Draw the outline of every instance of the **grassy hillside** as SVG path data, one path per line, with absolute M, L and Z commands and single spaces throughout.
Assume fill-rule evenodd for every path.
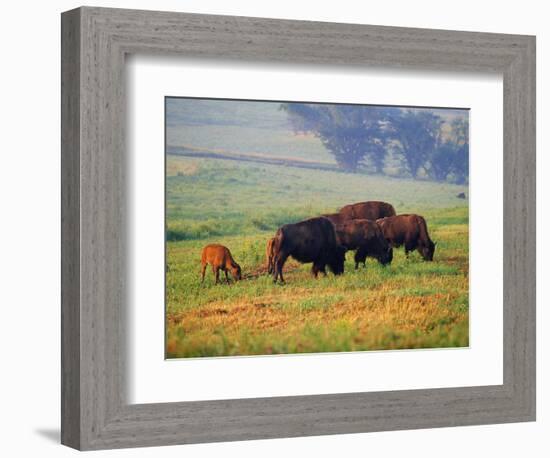
M 294 135 L 286 113 L 279 109 L 280 102 L 257 102 L 243 103 L 227 100 L 167 99 L 167 123 L 166 132 L 167 144 L 173 146 L 186 146 L 233 153 L 241 153 L 263 155 L 274 157 L 292 157 L 331 164 L 335 164 L 333 157 L 328 153 L 319 140 L 312 135 Z
M 468 188 L 448 184 L 394 179 L 372 176 L 218 160 L 196 159 L 168 156 L 167 165 L 167 357 L 207 356 L 462 346 L 468 345 L 468 203 L 455 196 Z M 401 249 L 395 252 L 393 264 L 385 269 L 369 259 L 366 269 L 353 270 L 352 253 L 348 254 L 345 274 L 340 277 L 329 276 L 315 280 L 309 274 L 310 266 L 289 261 L 285 267 L 287 285 L 276 285 L 265 274 L 264 257 L 265 243 L 280 225 L 335 210 L 345 204 L 365 200 L 384 200 L 393 203 L 398 213 L 417 212 L 426 216 L 431 236 L 437 243 L 434 263 L 423 262 L 416 252 L 406 259 Z M 244 280 L 230 285 L 215 285 L 210 270 L 204 285 L 199 283 L 200 251 L 204 245 L 216 242 L 228 246 L 243 269 Z

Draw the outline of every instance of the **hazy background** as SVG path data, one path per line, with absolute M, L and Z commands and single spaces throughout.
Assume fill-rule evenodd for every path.
M 352 105 L 317 104 L 175 98 L 166 98 L 166 140 L 168 153 L 200 157 L 237 157 L 241 159 L 267 158 L 277 161 L 291 159 L 310 162 L 322 168 L 338 169 L 358 173 L 376 173 L 394 177 L 415 178 L 464 184 L 468 182 L 469 142 L 469 109 L 410 108 Z M 355 150 L 349 147 L 350 139 L 355 141 Z

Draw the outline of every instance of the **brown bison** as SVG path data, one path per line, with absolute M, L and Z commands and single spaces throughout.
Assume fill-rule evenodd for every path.
M 365 266 L 367 257 L 372 257 L 376 259 L 383 265 L 391 263 L 393 256 L 393 251 L 390 245 L 384 237 L 380 228 L 376 222 L 364 219 L 349 220 L 343 224 L 336 227 L 336 231 L 339 243 L 348 250 L 355 250 L 355 268 L 356 270 L 361 262 Z
M 376 221 L 379 225 L 385 238 L 386 238 L 392 247 L 399 247 L 404 244 L 406 256 L 411 251 L 417 249 L 425 261 L 432 261 L 436 244 L 430 239 L 425 220 L 422 216 L 414 214 L 404 214 L 401 215 L 383 218 Z
M 345 220 L 360 219 L 374 220 L 386 217 L 395 216 L 396 214 L 394 207 L 389 203 L 378 201 L 369 201 L 365 202 L 361 202 L 347 205 L 341 208 L 339 212 Z
M 202 251 L 201 264 L 201 282 L 204 282 L 206 266 L 210 263 L 212 271 L 215 276 L 215 283 L 219 283 L 219 273 L 221 269 L 225 274 L 227 283 L 229 283 L 228 271 L 230 271 L 235 280 L 241 280 L 241 267 L 234 260 L 229 249 L 223 245 L 215 244 L 211 244 L 204 247 Z
M 333 213 L 329 214 L 326 214 L 320 215 L 328 219 L 336 226 L 343 224 L 347 221 L 347 220 L 344 215 L 343 215 L 339 213 Z
M 275 238 L 270 238 L 267 243 L 266 248 L 266 256 L 267 270 L 268 274 L 272 274 L 273 272 L 274 249 L 275 243 Z
M 283 267 L 289 255 L 301 263 L 313 263 L 312 273 L 316 278 L 319 272 L 326 274 L 326 265 L 336 275 L 344 273 L 345 249 L 337 243 L 334 225 L 326 217 L 316 217 L 298 223 L 285 225 L 279 228 L 275 236 L 274 253 L 274 269 L 273 276 L 275 283 L 279 277 L 281 282 L 284 282 L 283 273 Z

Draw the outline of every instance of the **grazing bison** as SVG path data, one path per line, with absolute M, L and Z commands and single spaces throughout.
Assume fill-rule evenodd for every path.
M 267 270 L 268 274 L 272 274 L 273 272 L 274 250 L 275 238 L 270 238 L 267 243 L 266 248 L 266 252 Z
M 201 282 L 204 282 L 206 266 L 210 263 L 212 271 L 215 276 L 215 283 L 219 283 L 219 273 L 221 269 L 224 273 L 228 284 L 229 282 L 228 272 L 229 270 L 235 280 L 241 280 L 241 267 L 234 260 L 229 249 L 223 245 L 215 244 L 211 244 L 204 247 L 202 251 L 201 264 Z
M 394 207 L 389 203 L 378 201 L 369 201 L 365 202 L 361 202 L 347 205 L 341 208 L 339 212 L 346 220 L 359 219 L 375 220 L 380 218 L 394 216 L 396 215 Z
M 385 238 L 380 228 L 376 222 L 364 219 L 349 220 L 343 224 L 336 227 L 336 231 L 339 243 L 348 250 L 355 250 L 355 268 L 356 270 L 361 262 L 364 266 L 367 257 L 372 257 L 376 259 L 383 265 L 391 263 L 393 256 L 393 250 Z
M 422 216 L 414 214 L 404 214 L 401 215 L 383 218 L 376 221 L 379 225 L 385 238 L 386 238 L 392 247 L 399 247 L 404 244 L 406 256 L 411 251 L 417 249 L 425 261 L 432 261 L 435 249 L 435 243 L 430 239 L 425 220 Z
M 274 270 L 273 274 L 274 282 L 279 278 L 284 283 L 282 271 L 286 260 L 290 256 L 302 263 L 313 263 L 312 273 L 316 278 L 319 272 L 326 274 L 326 265 L 336 275 L 343 274 L 346 249 L 337 243 L 334 225 L 326 217 L 316 217 L 298 223 L 285 225 L 279 228 L 275 236 L 274 253 Z
M 326 214 L 320 215 L 328 219 L 336 226 L 343 224 L 347 221 L 347 220 L 344 215 L 343 215 L 339 213 L 333 213 L 329 214 Z

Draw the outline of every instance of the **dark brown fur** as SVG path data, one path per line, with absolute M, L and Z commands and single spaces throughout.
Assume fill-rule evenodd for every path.
M 215 244 L 211 244 L 204 247 L 202 251 L 201 262 L 201 282 L 204 282 L 206 266 L 210 264 L 214 275 L 216 285 L 219 281 L 219 270 L 224 271 L 227 283 L 229 283 L 228 270 L 236 281 L 241 279 L 241 268 L 234 260 L 229 249 L 223 245 Z
M 320 215 L 328 219 L 336 226 L 343 224 L 347 221 L 347 220 L 344 215 L 343 215 L 339 213 L 334 213 L 330 214 L 326 214 Z
M 320 271 L 326 275 L 326 268 L 327 264 L 335 276 L 344 272 L 345 248 L 337 243 L 334 225 L 326 217 L 316 217 L 298 223 L 285 225 L 278 229 L 275 237 L 274 256 L 274 283 L 279 278 L 284 283 L 283 267 L 289 255 L 301 263 L 313 263 L 312 273 L 316 278 Z
M 411 251 L 418 250 L 425 261 L 432 261 L 435 249 L 435 244 L 429 237 L 426 221 L 422 216 L 414 214 L 405 214 L 401 215 L 383 218 L 377 221 L 386 239 L 392 247 L 399 247 L 404 245 L 406 256 Z
M 336 231 L 339 243 L 348 250 L 355 250 L 355 268 L 356 270 L 361 262 L 365 267 L 366 257 L 372 257 L 378 260 L 381 264 L 385 265 L 391 263 L 393 256 L 393 251 L 391 247 L 384 237 L 380 228 L 376 222 L 364 219 L 349 220 L 343 224 L 336 227 Z
M 339 212 L 345 220 L 361 219 L 365 219 L 374 221 L 379 218 L 388 217 L 396 215 L 394 207 L 389 203 L 378 201 L 368 201 L 366 202 L 361 202 L 347 205 L 341 208 Z

